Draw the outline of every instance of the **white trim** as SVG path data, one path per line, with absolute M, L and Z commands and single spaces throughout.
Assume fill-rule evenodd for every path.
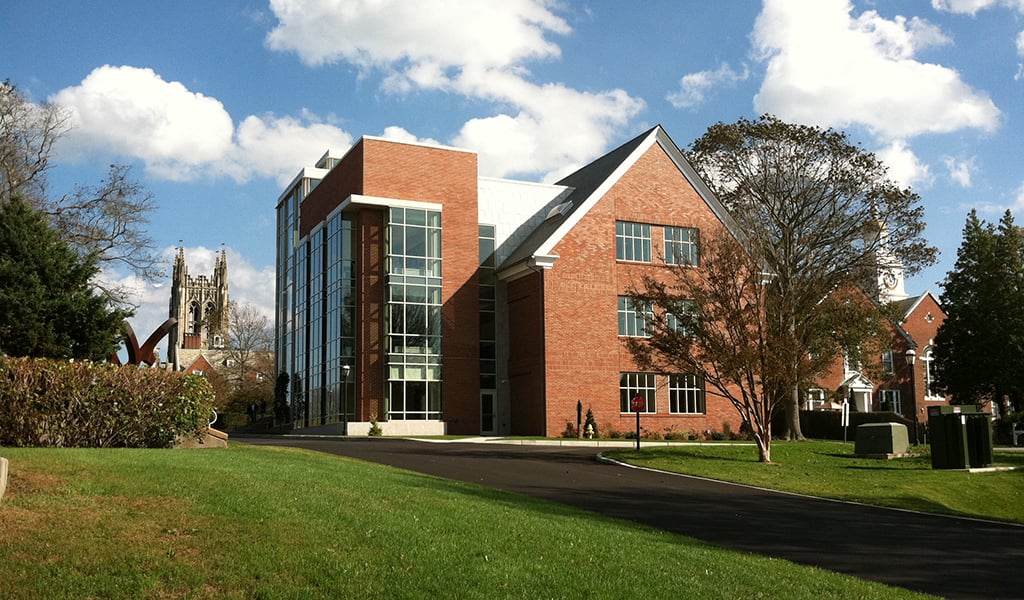
M 918 296 L 914 303 L 912 305 L 905 313 L 901 322 L 906 322 L 914 311 L 916 311 L 926 296 L 932 297 L 938 307 L 942 310 L 942 306 L 938 298 L 930 290 L 926 290 L 925 292 Z
M 503 281 L 508 282 L 518 279 L 530 273 L 536 273 L 538 269 L 549 270 L 553 268 L 555 261 L 561 256 L 557 255 L 533 255 L 528 260 L 519 262 L 503 270 L 498 274 L 498 278 Z

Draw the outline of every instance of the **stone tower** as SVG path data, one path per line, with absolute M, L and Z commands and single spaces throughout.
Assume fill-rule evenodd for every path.
M 212 278 L 205 275 L 193 277 L 188 274 L 183 248 L 179 247 L 173 268 L 169 312 L 169 316 L 178 320 L 169 337 L 168 361 L 176 371 L 189 367 L 201 354 L 211 354 L 223 349 L 227 341 L 228 325 L 228 284 L 226 251 L 222 249 L 216 260 Z

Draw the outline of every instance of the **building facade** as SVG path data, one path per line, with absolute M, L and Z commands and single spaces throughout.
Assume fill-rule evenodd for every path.
M 363 435 L 375 419 L 387 434 L 560 435 L 577 422 L 578 409 L 592 411 L 601 433 L 632 431 L 635 421 L 630 401 L 641 397 L 644 430 L 661 433 L 740 430 L 740 418 L 728 401 L 706 395 L 702 379 L 695 373 L 651 373 L 639 369 L 623 340 L 643 334 L 643 318 L 627 297 L 643 275 L 656 275 L 683 263 L 699 269 L 701 232 L 736 231 L 731 218 L 660 125 L 644 133 L 552 185 L 478 177 L 476 153 L 460 149 L 364 137 L 340 158 L 328 152 L 316 165 L 302 170 L 277 200 L 277 373 L 287 374 L 294 426 Z M 897 335 L 911 331 L 921 308 L 915 304 Z M 821 382 L 831 399 L 847 378 Z M 893 346 L 901 358 L 911 346 L 926 355 L 912 337 L 905 348 Z M 887 262 L 900 278 L 891 288 L 903 290 L 899 264 Z M 893 283 L 880 275 L 880 286 Z
M 728 404 L 707 403 L 701 381 L 691 374 L 666 375 L 640 372 L 621 341 L 638 333 L 621 301 L 640 274 L 662 268 L 684 251 L 698 261 L 700 230 L 732 222 L 661 127 L 655 127 L 553 185 L 478 177 L 476 154 L 465 150 L 364 137 L 340 158 L 327 153 L 315 167 L 303 169 L 278 199 L 277 372 L 288 374 L 294 425 L 363 434 L 375 418 L 387 434 L 434 433 L 559 435 L 577 418 L 577 405 L 592 411 L 600 428 L 629 431 L 634 418 L 627 401 L 638 395 L 645 399 L 645 428 L 663 430 L 738 430 L 738 418 Z

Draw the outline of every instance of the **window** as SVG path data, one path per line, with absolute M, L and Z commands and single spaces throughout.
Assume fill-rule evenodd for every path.
M 616 259 L 625 261 L 646 262 L 651 262 L 651 226 L 646 224 L 616 221 Z
M 819 388 L 811 388 L 806 391 L 806 397 L 807 409 L 812 411 L 819 407 L 824 405 L 826 401 L 826 390 Z
M 881 410 L 894 412 L 898 414 L 902 414 L 902 408 L 900 394 L 900 390 L 890 389 L 880 390 L 880 398 Z
M 920 358 L 923 365 L 924 387 L 926 399 L 933 400 L 941 400 L 941 397 L 934 388 L 934 378 L 931 366 L 933 358 L 932 347 L 930 346 L 925 349 L 925 354 Z
M 666 313 L 666 324 L 669 330 L 680 334 L 687 337 L 695 337 L 699 321 L 692 301 L 682 300 L 676 306 L 676 313 Z
M 665 260 L 666 264 L 685 265 L 699 265 L 698 238 L 698 229 L 683 227 L 664 227 L 665 245 Z
M 632 337 L 647 337 L 646 322 L 653 317 L 651 303 L 639 300 L 626 296 L 618 296 L 618 335 Z
M 387 376 L 389 383 L 387 418 L 393 420 L 440 419 L 442 338 L 441 212 L 391 206 L 387 234 L 387 303 L 385 307 L 387 330 Z
M 620 412 L 626 413 L 633 412 L 631 403 L 633 399 L 638 396 L 642 398 L 645 404 L 644 413 L 656 413 L 656 407 L 655 397 L 656 397 L 655 377 L 654 373 L 644 373 L 628 372 L 620 374 Z
M 669 380 L 670 412 L 680 414 L 701 414 L 705 413 L 704 398 L 704 386 L 703 379 L 695 374 L 685 374 L 683 375 L 670 375 Z
M 890 375 L 890 376 L 894 374 L 894 367 L 893 352 L 891 348 L 882 353 L 882 369 L 884 375 Z

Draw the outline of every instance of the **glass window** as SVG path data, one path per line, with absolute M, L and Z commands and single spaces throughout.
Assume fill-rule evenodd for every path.
M 616 256 L 617 260 L 641 262 L 651 262 L 651 226 L 647 224 L 621 221 L 616 221 Z
M 644 400 L 644 413 L 656 413 L 656 397 L 655 374 L 649 373 L 626 372 L 620 374 L 620 412 L 627 413 L 632 412 L 632 400 L 638 396 Z
M 891 349 L 887 349 L 886 351 L 882 353 L 881 362 L 882 360 L 882 370 L 884 375 L 894 375 L 894 367 L 893 352 Z
M 649 303 L 626 296 L 618 296 L 618 335 L 632 337 L 647 337 L 646 324 L 647 320 L 653 318 L 652 305 Z
M 441 419 L 440 381 L 442 315 L 441 243 L 440 212 L 417 209 L 390 208 L 387 234 L 388 250 L 387 262 L 388 300 L 385 310 L 387 317 L 389 394 L 387 419 L 395 420 Z
M 699 238 L 698 229 L 685 227 L 664 227 L 665 241 L 665 260 L 667 264 L 686 265 L 699 265 L 699 260 L 698 240 Z
M 701 414 L 705 413 L 704 392 L 704 383 L 702 377 L 695 374 L 683 374 L 681 375 L 670 375 L 669 380 L 670 412 L 678 414 Z
M 882 411 L 890 411 L 898 414 L 902 414 L 902 408 L 900 395 L 900 391 L 897 389 L 884 389 L 880 391 L 880 402 Z

